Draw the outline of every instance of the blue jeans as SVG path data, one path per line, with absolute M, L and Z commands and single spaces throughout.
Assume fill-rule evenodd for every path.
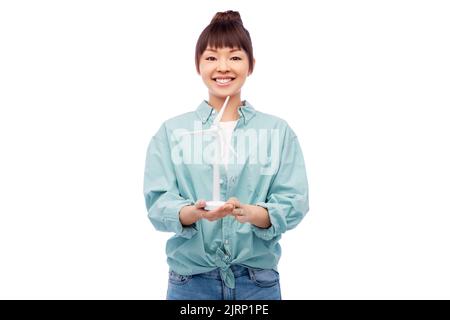
M 219 269 L 214 270 L 206 273 L 185 276 L 177 274 L 173 271 L 169 271 L 169 279 L 167 295 L 167 300 L 281 300 L 281 295 L 278 272 L 271 269 L 258 269 L 245 267 L 232 264 L 231 268 L 235 277 L 235 288 L 231 289 L 225 286 L 220 276 Z

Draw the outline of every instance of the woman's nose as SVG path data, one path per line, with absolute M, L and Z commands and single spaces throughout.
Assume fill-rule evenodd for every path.
M 226 59 L 220 59 L 218 65 L 218 71 L 228 71 L 229 67 L 227 62 Z

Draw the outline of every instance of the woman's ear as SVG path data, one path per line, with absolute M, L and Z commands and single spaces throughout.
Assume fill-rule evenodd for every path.
M 250 72 L 249 70 L 248 76 L 250 76 L 253 72 L 255 67 L 256 61 L 255 57 L 253 60 L 253 70 Z

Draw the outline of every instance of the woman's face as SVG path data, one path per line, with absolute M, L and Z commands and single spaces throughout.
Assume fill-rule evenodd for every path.
M 231 48 L 227 47 L 214 49 L 208 46 L 200 58 L 199 66 L 200 74 L 204 83 L 208 87 L 210 95 L 216 96 L 222 98 L 239 94 L 241 89 L 245 82 L 247 76 L 250 75 L 249 70 L 249 62 L 246 52 L 237 48 Z

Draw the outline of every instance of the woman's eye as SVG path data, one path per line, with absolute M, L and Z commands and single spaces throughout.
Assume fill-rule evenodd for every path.
M 216 60 L 216 58 L 211 56 L 207 57 L 204 59 L 208 61 L 212 61 Z M 242 60 L 242 58 L 235 56 L 236 57 L 232 57 L 231 60 L 236 61 Z

